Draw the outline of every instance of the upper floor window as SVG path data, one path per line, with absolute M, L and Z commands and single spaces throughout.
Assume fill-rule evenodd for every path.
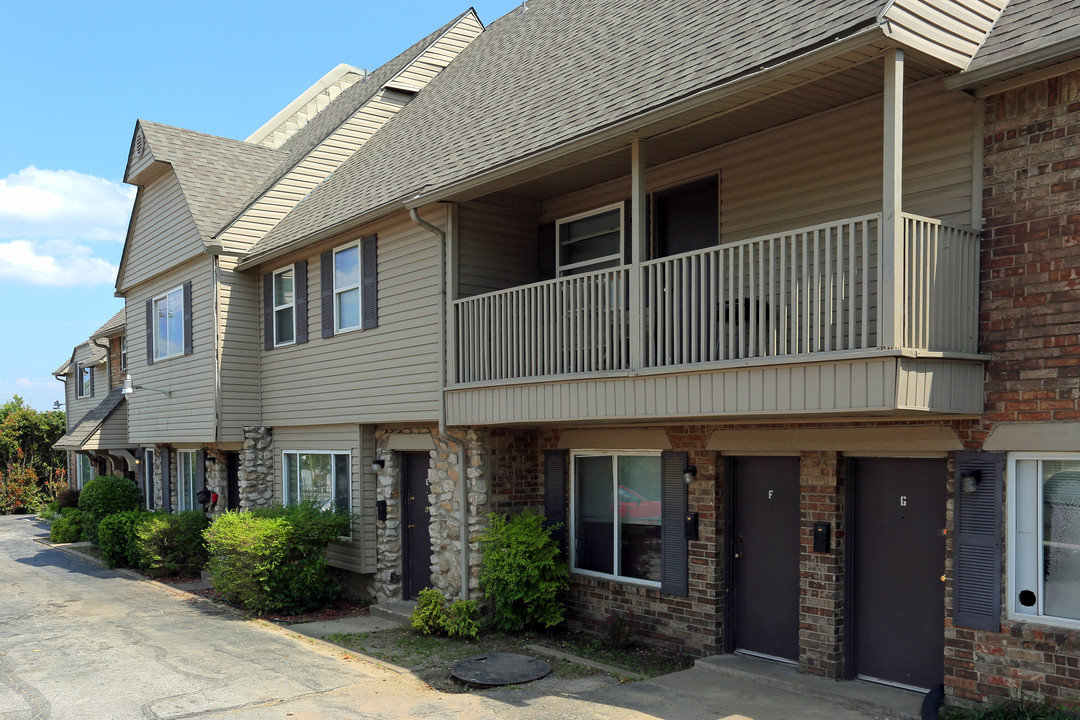
M 120 339 L 120 370 L 127 370 L 127 347 L 126 336 L 122 336 Z
M 557 221 L 557 276 L 575 275 L 618 266 L 622 263 L 623 233 L 623 204 L 616 205 Z
M 77 366 L 77 398 L 93 397 L 93 370 L 92 366 L 85 366 L 80 363 Z
M 1080 628 L 1080 454 L 1042 455 L 1015 454 L 1010 457 L 1009 509 L 1010 547 L 1010 615 L 1039 617 L 1043 621 Z
M 333 251 L 333 280 L 335 332 L 359 328 L 361 324 L 361 296 L 360 249 L 358 244 Z
M 153 337 L 154 359 L 161 359 L 184 354 L 184 331 L 185 325 L 183 287 L 179 287 L 166 294 L 153 298 Z
M 294 278 L 294 268 L 291 266 L 273 273 L 273 307 L 274 341 L 275 345 L 281 345 L 290 344 L 296 341 Z
M 663 257 L 713 247 L 719 243 L 720 231 L 719 177 L 714 175 L 708 178 L 653 193 L 653 202 L 655 221 L 655 235 L 654 257 Z

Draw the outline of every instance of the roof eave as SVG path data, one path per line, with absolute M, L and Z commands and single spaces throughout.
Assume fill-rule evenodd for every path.
M 947 89 L 968 91 L 993 84 L 998 81 L 1021 75 L 1042 65 L 1062 59 L 1068 59 L 1080 55 L 1080 37 L 1072 37 L 1048 46 L 1012 56 L 974 70 L 962 72 L 945 79 L 944 83 Z

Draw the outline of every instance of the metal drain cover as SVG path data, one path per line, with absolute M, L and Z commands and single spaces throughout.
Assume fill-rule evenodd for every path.
M 495 686 L 524 683 L 543 678 L 551 672 L 551 666 L 543 660 L 515 653 L 497 652 L 472 657 L 461 661 L 455 665 L 451 672 L 454 677 L 466 683 L 477 685 Z

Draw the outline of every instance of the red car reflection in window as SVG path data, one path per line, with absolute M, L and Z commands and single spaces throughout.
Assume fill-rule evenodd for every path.
M 661 515 L 661 502 L 657 500 L 650 500 L 636 492 L 620 484 L 618 491 L 619 503 L 619 519 L 625 523 L 633 523 L 654 525 L 660 523 Z

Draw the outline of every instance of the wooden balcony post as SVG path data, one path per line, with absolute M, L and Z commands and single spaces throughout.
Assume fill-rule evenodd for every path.
M 883 207 L 880 234 L 879 280 L 879 346 L 886 348 L 900 348 L 903 343 L 904 319 L 904 246 L 902 208 L 904 52 L 900 49 L 894 49 L 886 53 L 884 61 L 883 185 Z
M 646 258 L 646 207 L 647 199 L 645 179 L 646 158 L 643 142 L 639 137 L 632 140 L 631 229 L 631 266 L 629 276 L 629 343 L 630 347 L 629 364 L 631 369 L 640 369 L 644 367 L 645 352 L 644 341 L 644 320 L 645 316 L 643 282 L 641 264 Z

